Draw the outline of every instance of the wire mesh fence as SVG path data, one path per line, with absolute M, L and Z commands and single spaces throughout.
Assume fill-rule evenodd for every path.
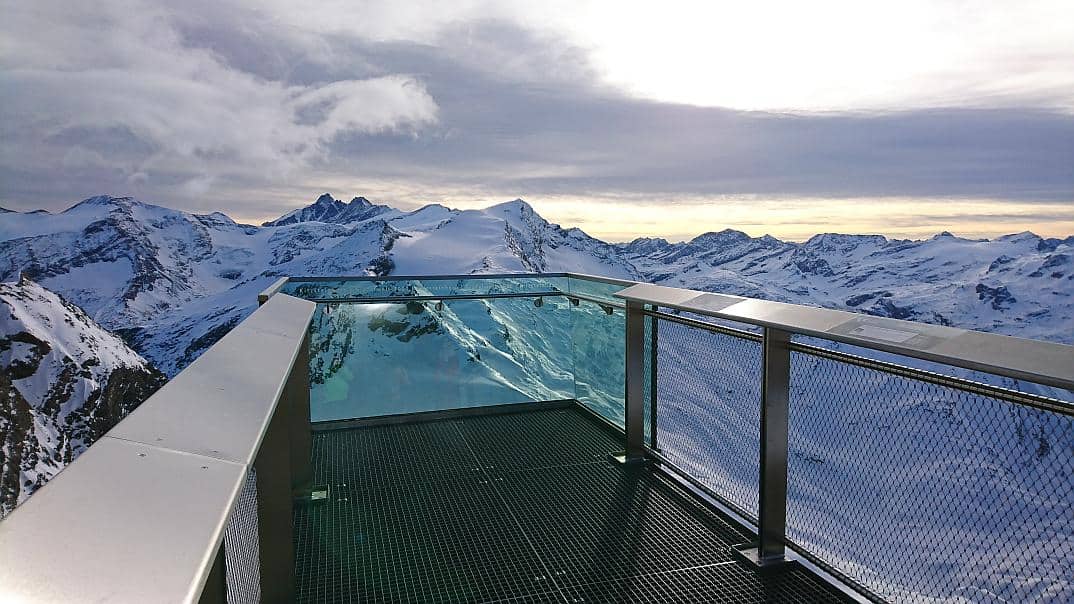
M 793 352 L 791 370 L 788 488 L 788 539 L 890 601 L 1074 601 L 1074 580 L 1068 570 L 1074 567 L 1074 417 L 1022 405 L 993 396 L 898 375 L 888 371 L 802 352 Z
M 224 539 L 227 597 L 228 603 L 255 603 L 261 601 L 257 490 L 257 475 L 255 469 L 250 469 L 243 484 L 238 500 L 225 528 Z
M 665 319 L 654 319 L 657 329 L 657 446 L 664 457 L 750 518 L 756 519 L 758 506 L 759 426 L 762 346 L 758 342 L 701 329 Z
M 1015 602 L 1074 601 L 1074 464 L 1074 419 L 1058 400 L 1038 405 L 1017 392 L 930 375 L 913 369 L 794 344 L 791 359 L 787 521 L 787 539 L 818 562 L 883 599 L 896 602 Z M 756 335 L 725 330 L 732 325 L 701 323 L 648 316 L 657 329 L 655 359 L 646 348 L 646 401 L 657 400 L 657 446 L 662 456 L 752 520 L 757 519 L 758 458 L 763 349 Z

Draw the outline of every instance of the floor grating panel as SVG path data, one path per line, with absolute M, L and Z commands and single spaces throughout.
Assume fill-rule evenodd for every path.
M 731 562 L 712 566 L 627 577 L 616 580 L 565 588 L 564 594 L 568 603 L 610 602 L 688 604 L 702 602 L 736 604 L 763 604 L 781 602 L 812 604 L 838 603 L 844 601 L 824 589 L 816 579 L 800 568 L 777 575 L 761 577 L 756 573 L 736 562 Z
M 622 577 L 731 561 L 730 545 L 747 541 L 746 537 L 702 508 L 680 499 L 669 484 L 654 476 L 650 470 L 601 461 L 594 463 L 523 472 L 505 477 L 502 492 L 541 556 L 561 584 L 584 584 Z
M 605 460 L 608 453 L 622 448 L 622 444 L 603 427 L 588 419 L 584 411 L 573 407 L 536 412 L 481 416 L 458 421 L 457 425 L 466 441 L 472 444 L 474 454 L 488 471 L 498 473 L 545 467 L 552 467 Z
M 333 487 L 329 502 L 295 508 L 296 590 L 299 602 L 502 602 L 507 603 L 574 602 L 837 602 L 845 601 L 801 567 L 763 576 L 730 557 L 729 546 L 748 540 L 746 535 L 648 467 L 624 467 L 605 458 L 622 444 L 581 410 L 560 408 L 397 425 L 316 432 L 313 444 L 315 481 Z

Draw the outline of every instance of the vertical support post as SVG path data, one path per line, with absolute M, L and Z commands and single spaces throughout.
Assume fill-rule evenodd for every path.
M 788 562 L 785 553 L 785 538 L 787 499 L 790 362 L 790 333 L 779 329 L 765 327 L 763 339 L 763 356 L 762 397 L 760 415 L 758 542 L 734 547 L 740 557 L 762 568 L 778 566 Z
M 285 408 L 278 408 L 270 422 L 255 462 L 257 497 L 257 518 L 261 599 L 265 602 L 285 602 L 294 600 L 294 559 L 292 523 L 293 511 L 290 440 L 290 415 Z M 285 406 L 286 400 L 280 400 L 280 405 Z
M 309 355 L 310 336 L 307 331 L 285 387 L 284 401 L 287 405 L 289 431 L 292 492 L 295 496 L 302 497 L 307 496 L 312 486 L 312 434 L 310 412 Z
M 650 328 L 650 356 L 649 360 L 650 374 L 650 448 L 658 451 L 658 442 L 657 438 L 658 430 L 658 338 L 658 326 L 659 322 L 656 317 L 649 316 Z M 651 307 L 654 312 L 658 311 L 658 306 Z
M 620 454 L 614 456 L 616 460 L 625 463 L 635 463 L 644 461 L 644 346 L 645 342 L 643 304 L 628 301 L 626 306 L 625 363 L 625 450 Z
M 763 368 L 762 401 L 760 415 L 760 460 L 758 541 L 756 551 L 751 553 L 754 562 L 763 567 L 777 565 L 785 562 L 785 539 L 788 469 L 789 390 L 790 380 L 790 333 L 779 329 L 765 327 L 763 339 Z

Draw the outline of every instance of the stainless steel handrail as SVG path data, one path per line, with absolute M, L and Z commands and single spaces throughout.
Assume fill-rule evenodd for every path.
M 270 298 L 277 293 L 288 283 L 289 279 L 288 277 L 281 277 L 267 288 L 258 294 L 257 298 L 259 305 L 264 304 Z
M 309 450 L 292 424 L 304 422 L 308 434 L 308 325 L 316 306 L 312 302 L 277 294 L 142 404 L 0 523 L 0 601 L 95 601 L 168 602 L 224 601 L 223 535 L 243 487 L 256 472 L 260 589 L 264 602 L 286 600 L 293 586 L 290 519 L 293 488 L 308 475 Z
M 567 278 L 570 273 L 560 272 L 558 273 L 493 273 L 459 274 L 417 275 L 351 276 L 292 276 L 288 278 L 289 282 L 302 283 L 308 282 L 312 283 L 323 282 L 346 282 L 350 281 L 361 282 L 421 281 L 470 280 L 478 280 L 524 278 Z
M 789 346 L 792 351 L 833 360 L 937 385 L 952 388 L 1009 402 L 1067 415 L 1074 415 L 1074 404 L 1063 400 L 1034 393 L 1025 392 L 960 377 L 861 356 L 838 350 L 834 350 L 792 341 Z M 652 318 L 706 331 L 759 343 L 763 340 L 762 334 L 657 311 L 645 310 L 644 314 Z
M 667 308 L 830 340 L 953 366 L 1074 391 L 1074 346 L 935 325 L 886 318 L 841 311 L 639 283 L 614 295 L 627 301 Z

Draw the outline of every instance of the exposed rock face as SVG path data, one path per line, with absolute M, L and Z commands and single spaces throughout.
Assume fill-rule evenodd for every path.
M 348 203 L 335 200 L 330 194 L 324 193 L 312 205 L 290 212 L 273 221 L 264 222 L 261 226 L 282 226 L 304 222 L 314 222 L 344 224 L 365 220 L 393 210 L 387 206 L 374 204 L 364 197 L 355 197 Z
M 24 278 L 18 282 L 0 283 L 0 516 L 7 513 L 69 463 L 164 383 L 165 376 L 151 366 L 120 339 L 102 328 L 77 307 L 29 280 Z

